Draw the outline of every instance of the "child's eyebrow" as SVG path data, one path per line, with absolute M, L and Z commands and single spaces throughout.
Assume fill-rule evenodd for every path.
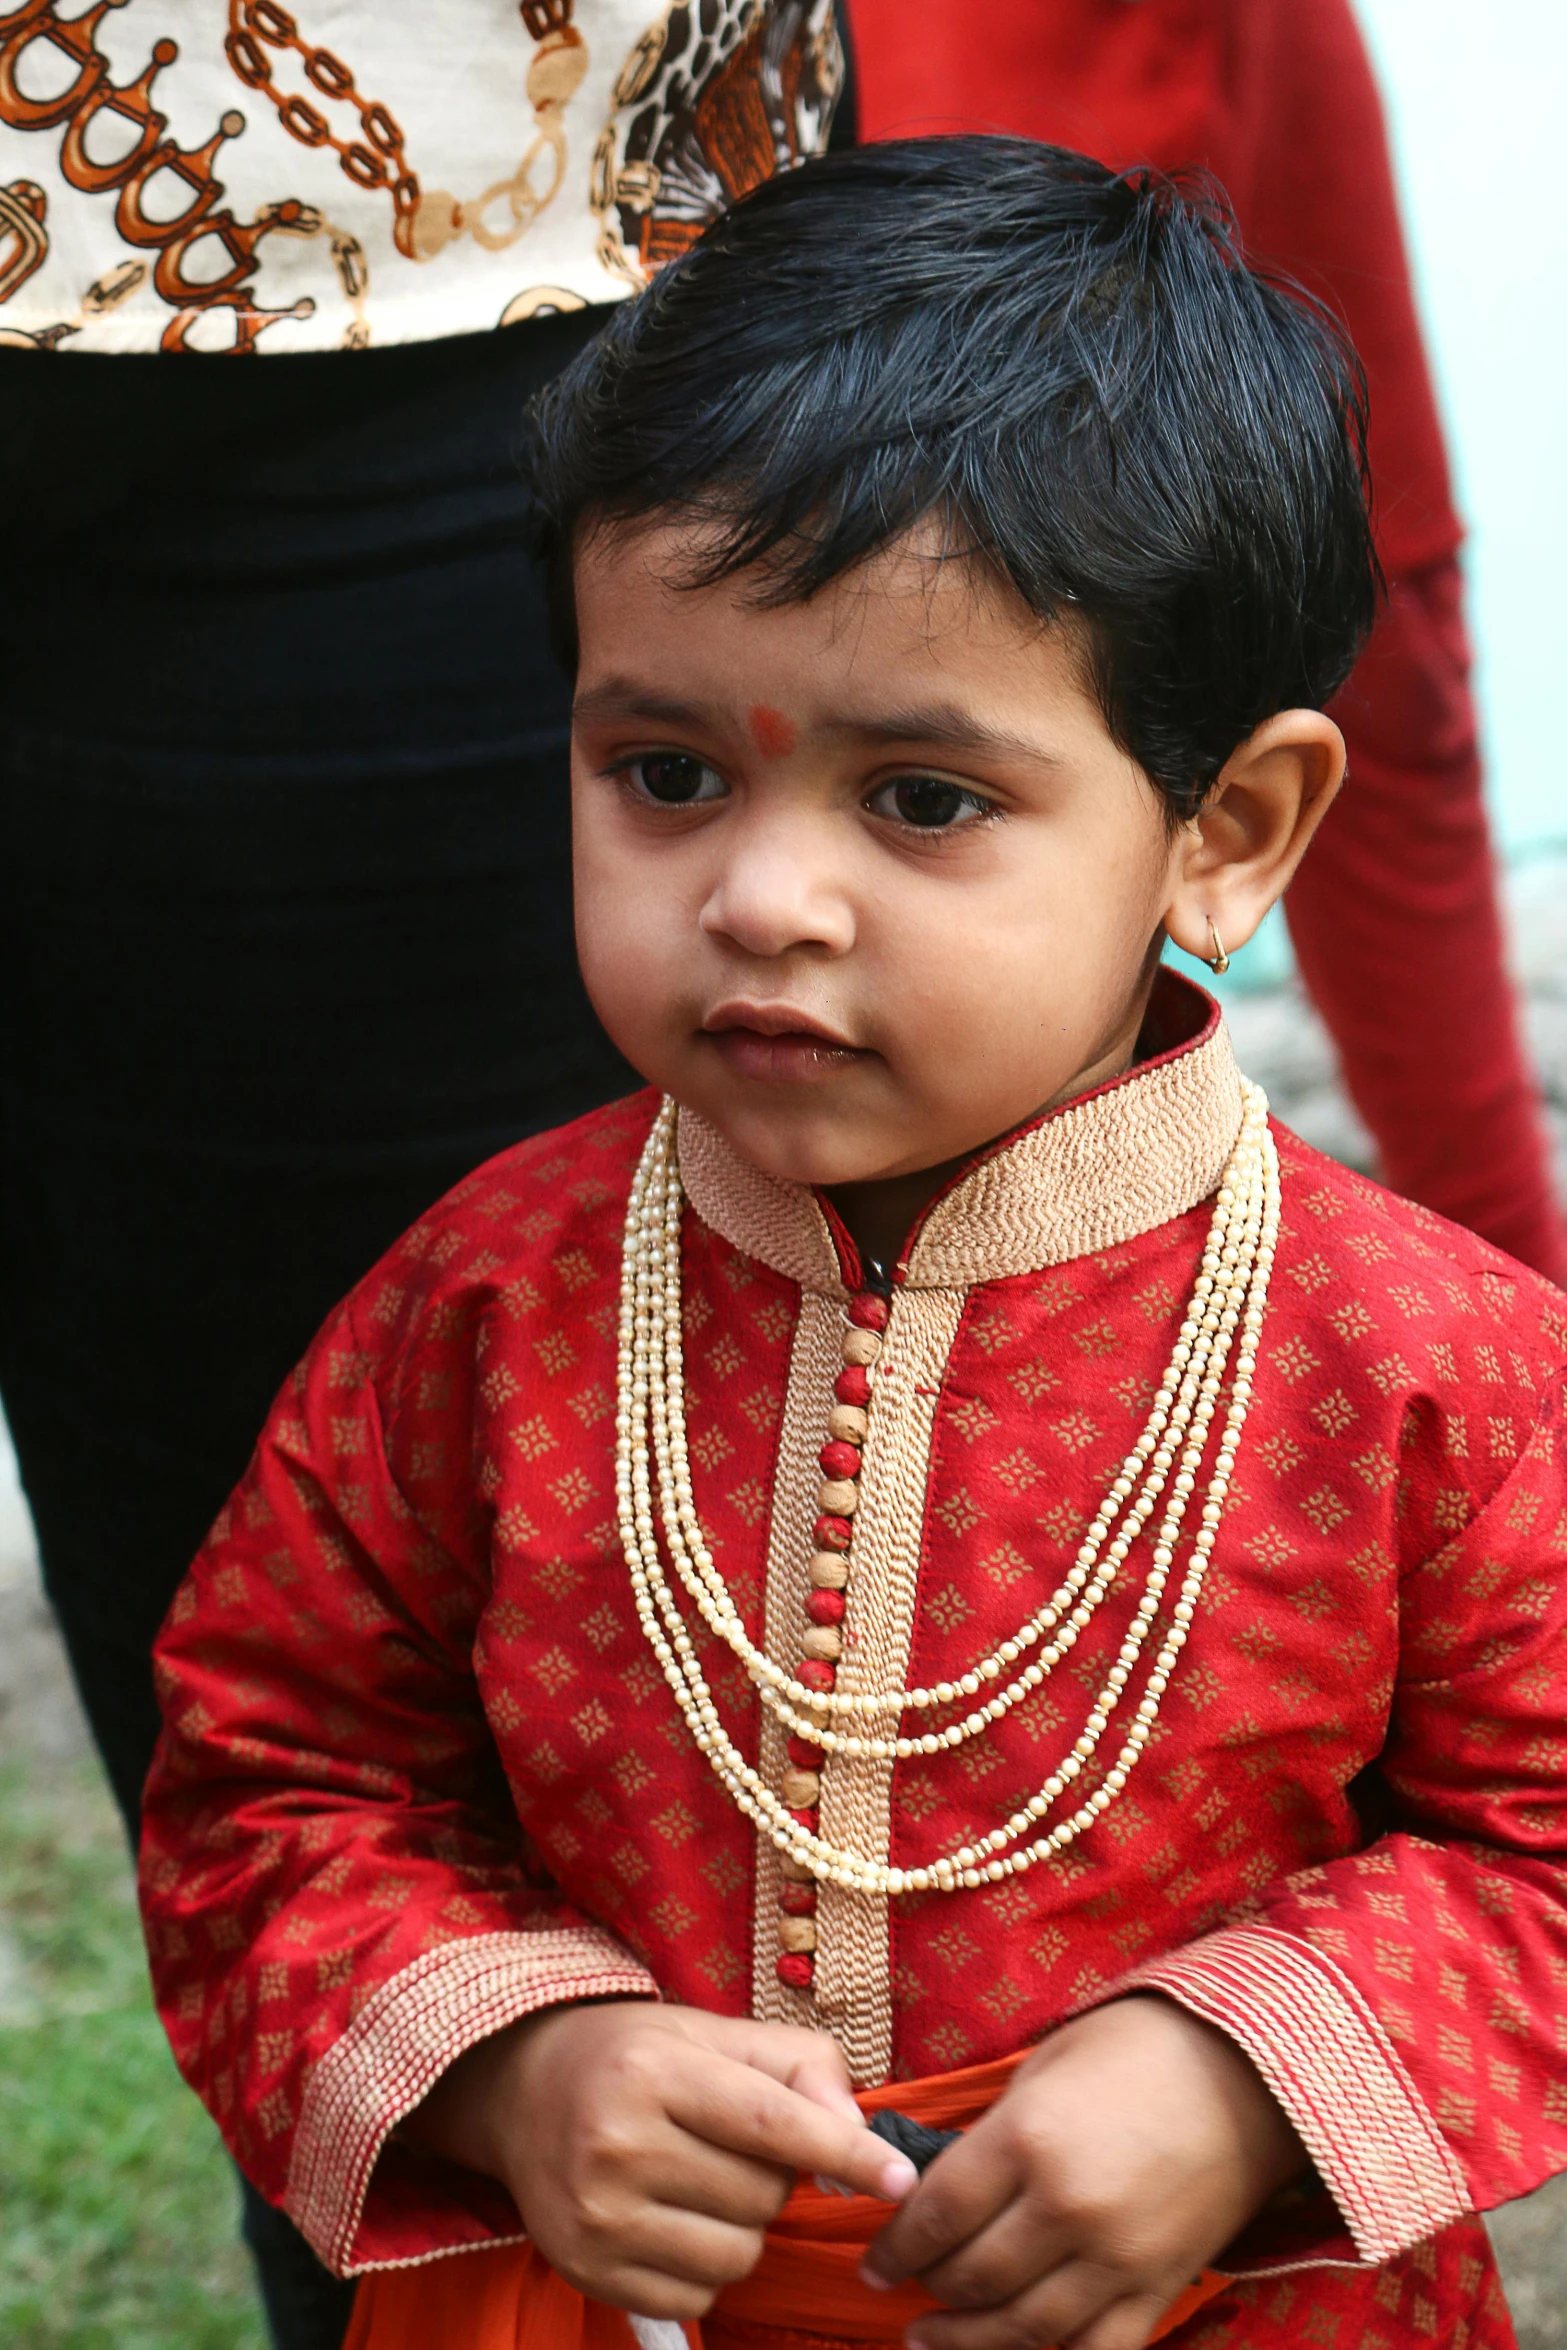
M 697 727 L 711 728 L 719 722 L 719 714 L 709 706 L 661 694 L 627 679 L 612 677 L 575 695 L 572 717 L 591 723 L 632 719 L 676 728 Z
M 987 724 L 955 704 L 939 703 L 895 708 L 860 719 L 834 721 L 822 730 L 873 746 L 914 743 L 1058 768 L 1064 762 L 1037 740 Z
M 987 724 L 956 704 L 942 702 L 895 707 L 856 718 L 829 718 L 809 730 L 820 735 L 878 749 L 894 745 L 912 745 L 978 755 L 1056 769 L 1064 762 L 1039 741 Z M 578 693 L 573 706 L 573 718 L 584 723 L 612 723 L 633 720 L 644 724 L 710 731 L 734 725 L 734 719 L 712 705 L 662 694 L 633 680 L 613 676 Z

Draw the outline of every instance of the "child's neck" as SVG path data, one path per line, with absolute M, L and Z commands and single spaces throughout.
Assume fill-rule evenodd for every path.
M 890 1278 L 910 1232 L 919 1217 L 964 1161 L 956 1159 L 900 1176 L 834 1186 L 826 1194 L 854 1242 L 871 1286 L 883 1286 L 878 1274 Z
M 873 1287 L 891 1277 L 917 1220 L 965 1164 L 1032 1120 L 1123 1074 L 1137 1059 L 1137 1044 L 1158 959 L 1156 942 L 1140 996 L 1106 1047 L 1034 1111 L 1000 1134 L 987 1138 L 962 1155 L 900 1175 L 830 1186 L 826 1195 L 856 1246 Z

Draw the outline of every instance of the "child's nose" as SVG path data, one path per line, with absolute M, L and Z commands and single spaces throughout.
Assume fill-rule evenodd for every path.
M 725 938 L 745 953 L 772 959 L 803 947 L 839 955 L 847 953 L 854 944 L 856 925 L 853 903 L 828 843 L 808 827 L 798 836 L 771 828 L 735 842 L 701 912 L 701 927 L 707 935 Z

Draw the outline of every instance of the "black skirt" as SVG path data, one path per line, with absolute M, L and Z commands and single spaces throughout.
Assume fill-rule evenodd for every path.
M 246 1458 L 271 1396 L 329 1308 L 406 1225 L 472 1166 L 524 1134 L 574 1116 L 635 1082 L 599 1031 L 576 976 L 571 934 L 566 687 L 549 653 L 515 450 L 523 400 L 593 332 L 585 313 L 496 334 L 359 354 L 212 361 L 0 351 L 0 1383 L 40 1531 L 47 1582 L 119 1800 L 133 1819 L 156 1727 L 148 1649 L 179 1578 Z

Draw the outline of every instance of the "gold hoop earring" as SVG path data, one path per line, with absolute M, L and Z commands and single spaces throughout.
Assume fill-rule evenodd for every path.
M 1229 969 L 1230 960 L 1211 918 L 1207 923 L 1215 952 L 1208 960 L 1214 975 L 1221 975 Z

